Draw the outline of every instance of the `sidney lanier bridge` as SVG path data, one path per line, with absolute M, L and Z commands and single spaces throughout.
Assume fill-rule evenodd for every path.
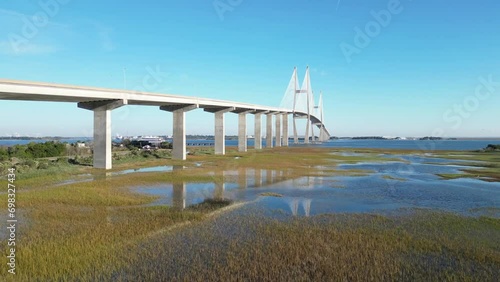
M 293 116 L 293 133 L 294 143 L 298 143 L 297 119 L 306 119 L 306 125 L 304 143 L 309 143 L 312 135 L 313 142 L 315 138 L 313 127 L 317 127 L 319 131 L 319 141 L 325 141 L 329 139 L 330 135 L 323 122 L 323 108 L 321 94 L 318 105 L 315 105 L 308 67 L 301 87 L 299 87 L 296 67 L 281 103 L 280 107 L 272 107 L 221 100 L 155 93 L 151 93 L 114 89 L 109 89 L 24 81 L 0 80 L 0 100 L 42 101 L 55 102 L 68 102 L 77 103 L 78 108 L 94 111 L 93 140 L 93 164 L 94 168 L 112 169 L 111 110 L 128 105 L 157 106 L 161 110 L 171 112 L 173 116 L 173 143 L 172 158 L 186 160 L 186 128 L 185 124 L 186 112 L 200 108 L 207 112 L 213 113 L 215 118 L 214 139 L 215 154 L 225 154 L 225 129 L 224 114 L 229 113 L 238 114 L 238 150 L 243 152 L 247 151 L 247 133 L 246 118 L 247 114 L 254 114 L 254 125 L 255 149 L 262 149 L 262 115 L 266 115 L 266 147 L 272 147 L 274 138 L 274 146 L 289 146 L 289 115 Z M 273 134 L 273 116 L 274 120 L 274 137 Z

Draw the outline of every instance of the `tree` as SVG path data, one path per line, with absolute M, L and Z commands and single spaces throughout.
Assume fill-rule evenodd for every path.
M 8 159 L 9 159 L 9 154 L 7 149 L 3 147 L 0 147 L 0 161 L 4 161 Z

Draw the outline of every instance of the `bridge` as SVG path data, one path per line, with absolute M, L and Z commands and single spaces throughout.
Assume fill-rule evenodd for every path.
M 213 113 L 215 118 L 214 139 L 215 154 L 225 155 L 225 128 L 224 115 L 229 112 L 238 114 L 238 150 L 242 152 L 247 151 L 247 137 L 246 114 L 254 114 L 254 125 L 255 149 L 262 149 L 262 115 L 266 115 L 266 147 L 271 148 L 273 144 L 273 116 L 275 121 L 275 147 L 289 146 L 288 125 L 289 115 L 293 115 L 294 135 L 294 142 L 298 143 L 296 119 L 306 119 L 306 131 L 304 142 L 309 143 L 311 131 L 314 140 L 313 125 L 320 129 L 319 141 L 329 140 L 330 135 L 323 122 L 321 98 L 319 106 L 314 106 L 313 93 L 310 84 L 309 68 L 308 67 L 302 88 L 298 88 L 297 72 L 296 67 L 280 107 L 272 107 L 221 100 L 175 95 L 89 87 L 24 81 L 4 80 L 0 79 L 0 100 L 40 101 L 55 102 L 68 102 L 77 103 L 78 108 L 94 111 L 93 154 L 93 168 L 112 169 L 111 110 L 127 105 L 156 106 L 161 110 L 173 113 L 173 140 L 172 159 L 186 160 L 186 128 L 185 124 L 186 112 L 200 108 L 207 112 Z M 293 105 L 284 107 L 288 100 L 293 96 Z

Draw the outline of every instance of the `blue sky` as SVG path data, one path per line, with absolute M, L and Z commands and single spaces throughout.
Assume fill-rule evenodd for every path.
M 326 124 L 332 134 L 338 136 L 380 135 L 401 136 L 500 136 L 500 5 L 499 1 L 365 0 L 304 0 L 286 1 L 238 0 L 194 1 L 105 1 L 47 0 L 36 1 L 2 0 L 0 9 L 0 78 L 117 88 L 125 87 L 124 68 L 127 89 L 143 88 L 147 91 L 231 100 L 274 106 L 278 106 L 285 91 L 294 66 L 298 67 L 300 80 L 304 75 L 306 66 L 310 66 L 312 85 L 315 92 L 323 91 Z M 76 108 L 76 104 L 0 101 L 0 134 L 79 136 L 92 136 L 92 112 Z M 129 135 L 172 134 L 172 115 L 152 107 L 129 106 L 113 111 L 113 134 Z M 213 134 L 213 115 L 198 109 L 187 114 L 187 134 Z M 236 134 L 237 115 L 226 114 L 227 134 Z M 153 74 L 157 83 L 142 83 Z M 249 135 L 253 129 L 253 120 L 249 117 Z

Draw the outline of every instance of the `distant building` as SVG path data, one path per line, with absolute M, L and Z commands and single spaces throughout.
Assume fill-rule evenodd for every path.
M 133 141 L 137 141 L 141 143 L 141 144 L 145 144 L 149 143 L 150 145 L 155 147 L 159 147 L 161 143 L 165 141 L 163 138 L 156 136 L 142 136 Z

